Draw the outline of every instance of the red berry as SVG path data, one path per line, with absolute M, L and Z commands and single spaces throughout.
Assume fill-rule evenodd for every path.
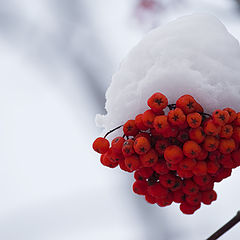
M 195 112 L 193 113 L 191 113 L 187 115 L 187 119 L 188 125 L 192 128 L 196 128 L 200 127 L 202 121 L 202 117 L 199 113 Z
M 133 155 L 129 157 L 126 157 L 125 160 L 125 164 L 127 168 L 131 171 L 134 171 L 138 169 L 141 165 L 139 158 L 137 155 Z
M 146 167 L 150 167 L 154 166 L 157 162 L 158 160 L 158 156 L 157 152 L 153 149 L 149 150 L 146 154 L 140 155 L 140 159 L 143 166 Z
M 214 190 L 210 190 L 208 191 L 203 191 L 202 194 L 202 202 L 207 205 L 211 204 L 211 203 L 217 199 L 217 195 L 215 191 Z
M 147 103 L 150 108 L 155 112 L 158 113 L 162 111 L 163 109 L 167 107 L 168 103 L 168 98 L 167 100 L 166 96 L 159 92 L 156 92 L 158 93 L 154 93 L 148 100 Z
M 186 157 L 191 158 L 195 158 L 199 156 L 197 155 L 199 155 L 201 151 L 201 148 L 196 142 L 192 141 L 188 141 L 184 143 L 183 148 L 183 152 Z
M 179 126 L 184 124 L 186 120 L 186 117 L 182 110 L 179 108 L 175 108 L 174 110 L 170 110 L 168 114 L 168 119 L 169 123 L 170 123 L 174 126 Z
M 112 150 L 115 152 L 120 153 L 122 152 L 122 148 L 123 144 L 125 141 L 126 140 L 122 137 L 117 137 L 113 139 L 111 143 Z
M 134 142 L 134 149 L 137 154 L 141 155 L 146 153 L 150 150 L 151 146 L 149 140 L 147 138 L 143 137 L 138 137 Z
M 103 154 L 107 152 L 109 148 L 110 145 L 108 140 L 104 138 L 100 137 L 98 138 L 94 141 L 92 146 L 94 150 L 95 151 L 101 154 Z
M 134 136 L 138 134 L 139 130 L 136 126 L 135 121 L 136 120 L 128 120 L 123 126 L 123 131 L 126 136 Z
M 151 110 L 147 110 L 143 113 L 142 118 L 143 122 L 146 127 L 149 128 L 153 128 L 153 123 L 156 116 L 154 112 Z
M 183 160 L 183 153 L 181 148 L 175 145 L 170 145 L 172 146 L 168 146 L 164 152 L 164 157 L 166 161 L 173 164 L 177 164 L 179 162 Z
M 135 123 L 138 129 L 144 131 L 148 129 L 148 127 L 144 125 L 143 118 L 142 119 L 143 115 L 144 114 L 140 114 L 136 116 L 135 119 Z
M 147 187 L 148 187 L 146 182 L 145 181 L 141 181 L 137 180 L 138 181 L 135 181 L 132 188 L 133 188 L 134 193 L 141 195 L 145 195 L 147 192 Z

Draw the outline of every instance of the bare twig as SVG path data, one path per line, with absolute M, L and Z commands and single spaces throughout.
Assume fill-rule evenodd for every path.
M 207 239 L 208 240 L 213 240 L 217 239 L 230 229 L 240 221 L 240 211 L 238 211 L 235 217 L 234 217 L 228 222 Z

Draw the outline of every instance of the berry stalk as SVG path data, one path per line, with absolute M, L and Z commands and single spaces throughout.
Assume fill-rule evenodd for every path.
M 240 222 L 240 211 L 238 211 L 235 217 L 234 217 L 228 222 L 207 239 L 208 240 L 213 240 L 217 239 L 221 236 L 226 232 L 229 230 L 239 222 Z

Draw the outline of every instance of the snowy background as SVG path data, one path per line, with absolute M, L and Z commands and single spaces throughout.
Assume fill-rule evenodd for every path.
M 94 121 L 96 113 L 104 114 L 105 92 L 110 83 L 112 74 L 116 71 L 121 61 L 152 27 L 163 25 L 180 16 L 195 13 L 210 13 L 218 17 L 226 26 L 230 33 L 240 40 L 240 5 L 238 0 L 199 1 L 195 0 L 158 0 L 155 7 L 144 9 L 137 0 L 71 0 L 45 0 L 39 1 L 21 0 L 9 0 L 2 3 L 0 9 L 0 71 L 1 75 L 0 86 L 0 141 L 1 145 L 0 152 L 0 239 L 9 240 L 69 240 L 82 239 L 93 240 L 97 239 L 154 240 L 198 240 L 206 238 L 232 217 L 239 209 L 239 192 L 240 170 L 234 170 L 232 176 L 216 186 L 219 199 L 210 206 L 204 206 L 192 216 L 183 216 L 176 205 L 165 208 L 161 208 L 147 204 L 143 198 L 132 193 L 131 187 L 134 177 L 117 169 L 107 169 L 100 165 L 99 156 L 92 151 L 91 146 L 93 140 L 100 134 L 101 130 L 96 128 Z M 240 229 L 235 227 L 221 239 L 239 240 Z

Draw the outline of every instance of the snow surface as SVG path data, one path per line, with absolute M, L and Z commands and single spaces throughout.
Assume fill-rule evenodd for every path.
M 148 108 L 146 102 L 149 97 L 155 92 L 160 91 L 168 97 L 170 103 L 175 103 L 178 97 L 185 94 L 191 94 L 204 108 L 205 112 L 211 113 L 215 108 L 231 107 L 238 111 L 240 110 L 239 104 L 240 100 L 240 51 L 239 42 L 228 32 L 226 28 L 216 17 L 209 15 L 195 15 L 182 17 L 162 27 L 155 29 L 148 33 L 138 45 L 132 49 L 125 60 L 121 64 L 119 69 L 113 76 L 111 84 L 106 93 L 106 103 L 105 107 L 107 111 L 106 115 L 97 114 L 96 119 L 97 125 L 105 128 L 106 131 L 126 122 L 129 119 L 134 119 L 136 115 L 143 112 Z

